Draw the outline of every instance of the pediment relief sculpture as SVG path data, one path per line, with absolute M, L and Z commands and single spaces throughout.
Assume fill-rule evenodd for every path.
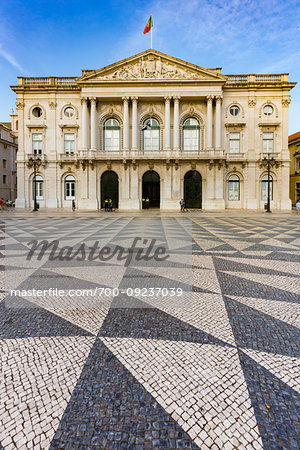
M 171 63 L 171 62 L 159 57 L 151 55 L 149 56 L 143 56 L 131 63 L 126 64 L 109 73 L 105 73 L 97 75 L 97 79 L 102 80 L 131 80 L 154 79 L 177 79 L 198 80 L 210 78 L 210 77 L 195 70 L 191 70 L 180 65 Z

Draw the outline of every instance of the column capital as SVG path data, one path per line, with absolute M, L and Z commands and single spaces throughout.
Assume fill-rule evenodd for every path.
M 174 101 L 179 101 L 181 98 L 181 96 L 173 96 Z
M 165 96 L 164 98 L 166 102 L 170 102 L 170 101 L 172 97 L 170 96 Z
M 207 101 L 211 101 L 215 98 L 214 97 L 213 95 L 210 95 L 206 96 L 206 98 Z
M 216 97 L 216 101 L 221 101 L 223 98 L 223 96 L 221 95 L 217 95 Z
M 96 97 L 92 96 L 93 97 L 89 97 L 89 100 L 92 102 L 94 102 L 98 99 Z
M 138 96 L 133 96 L 129 98 L 133 101 L 133 102 L 138 100 Z
M 127 96 L 123 96 L 122 99 L 124 102 L 128 102 L 129 101 L 129 97 Z
M 88 97 L 86 96 L 82 96 L 81 99 L 81 104 L 85 103 L 86 101 L 87 103 Z

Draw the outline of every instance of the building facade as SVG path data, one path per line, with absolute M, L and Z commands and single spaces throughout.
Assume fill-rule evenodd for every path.
M 2 197 L 5 201 L 9 200 L 14 201 L 16 197 L 17 193 L 17 170 L 16 172 L 17 146 L 18 148 L 16 135 L 11 129 L 11 123 L 0 123 L 0 200 Z
M 36 167 L 36 195 L 41 208 L 70 208 L 74 198 L 79 209 L 96 210 L 104 206 L 105 198 L 112 198 L 114 208 L 125 210 L 141 210 L 144 198 L 149 197 L 150 205 L 165 210 L 179 209 L 179 199 L 185 198 L 187 208 L 202 208 L 206 210 L 222 210 L 226 208 L 263 209 L 267 194 L 267 169 L 261 165 L 262 159 L 271 155 L 277 160 L 271 171 L 272 191 L 271 209 L 287 210 L 291 208 L 289 188 L 288 111 L 290 101 L 289 92 L 295 84 L 288 81 L 288 74 L 264 75 L 221 75 L 221 68 L 205 69 L 154 50 L 149 50 L 98 70 L 83 70 L 80 77 L 19 78 L 18 85 L 11 88 L 17 93 L 17 115 L 19 146 L 17 162 L 18 178 L 18 190 L 17 207 L 33 207 L 33 160 L 38 160 Z
M 300 201 L 300 131 L 289 136 L 288 141 L 289 141 L 290 161 L 291 159 L 290 168 L 290 197 L 293 205 L 295 205 L 298 199 Z

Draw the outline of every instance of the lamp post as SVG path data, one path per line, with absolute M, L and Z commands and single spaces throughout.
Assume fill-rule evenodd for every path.
M 34 184 L 34 206 L 33 211 L 38 211 L 36 191 L 36 175 L 37 167 L 38 167 L 42 164 L 42 160 L 41 159 L 37 154 L 33 154 L 28 160 L 28 167 L 31 168 L 33 167 L 34 171 L 34 176 L 33 180 Z
M 270 191 L 270 171 L 272 166 L 272 168 L 276 165 L 276 161 L 274 157 L 270 155 L 269 154 L 267 158 L 266 155 L 261 161 L 261 162 L 260 166 L 266 168 L 267 168 L 268 177 L 267 184 L 267 206 L 266 211 L 267 213 L 271 213 L 270 204 L 270 196 L 271 198 Z

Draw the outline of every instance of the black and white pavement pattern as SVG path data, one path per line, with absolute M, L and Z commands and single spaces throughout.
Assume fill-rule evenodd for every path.
M 0 329 L 0 448 L 6 449 L 197 449 L 300 449 L 300 443 L 300 220 L 298 216 L 253 214 L 149 214 L 41 214 L 36 217 L 30 213 L 1 216 Z M 33 240 L 59 240 L 59 248 L 67 245 L 77 250 L 83 243 L 91 248 L 97 240 L 100 247 L 128 249 L 136 237 L 155 241 L 154 249 L 162 246 L 169 256 L 166 260 L 131 261 L 127 264 L 115 256 L 106 260 L 48 259 L 50 251 L 41 258 L 26 259 Z M 59 288 L 67 294 L 60 296 L 27 294 L 32 288 L 44 290 Z M 71 295 L 71 291 L 96 290 L 97 295 Z M 151 295 L 151 288 L 165 289 L 166 294 Z M 170 295 L 171 289 L 182 289 L 183 296 Z M 11 293 L 12 289 L 21 291 L 18 296 Z

